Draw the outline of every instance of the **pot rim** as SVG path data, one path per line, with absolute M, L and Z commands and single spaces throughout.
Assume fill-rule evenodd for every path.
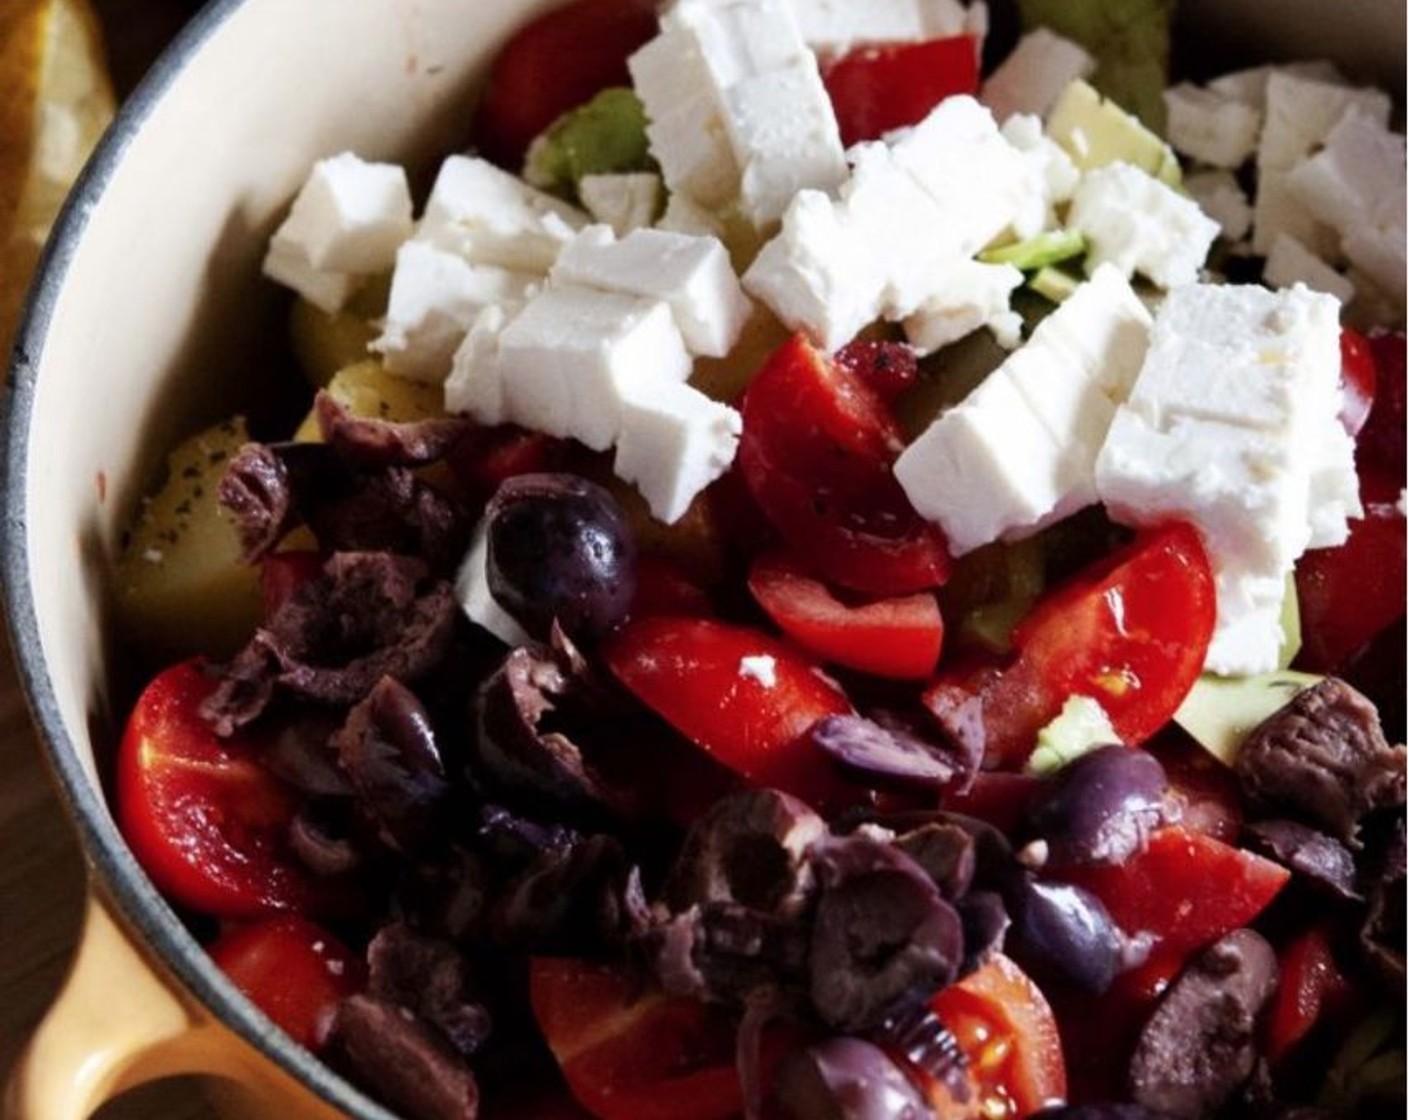
M 90 781 L 74 740 L 64 725 L 41 641 L 29 560 L 27 491 L 30 430 L 38 376 L 53 315 L 95 205 L 122 166 L 131 143 L 192 60 L 248 0 L 212 0 L 186 23 L 120 108 L 71 190 L 40 258 L 9 356 L 6 392 L 0 403 L 0 438 L 6 445 L 0 464 L 0 500 L 3 504 L 0 551 L 5 613 L 18 676 L 26 695 L 43 755 L 80 840 L 86 858 L 105 894 L 135 936 L 201 1005 L 248 1044 L 335 1108 L 366 1120 L 393 1120 L 392 1114 L 361 1093 L 318 1058 L 291 1041 L 224 977 L 163 897 L 155 889 L 119 833 L 101 790 Z

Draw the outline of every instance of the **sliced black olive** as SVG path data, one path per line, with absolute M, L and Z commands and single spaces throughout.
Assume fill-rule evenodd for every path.
M 775 1097 L 792 1120 L 931 1120 L 934 1114 L 923 1097 L 881 1048 L 855 1038 L 833 1038 L 793 1054 L 778 1071 Z
M 1030 832 L 1046 842 L 1051 865 L 1119 863 L 1146 847 L 1149 834 L 1165 821 L 1167 780 L 1162 767 L 1155 757 L 1143 751 L 1111 744 L 1081 756 L 1058 772 L 1052 790 L 1030 815 Z

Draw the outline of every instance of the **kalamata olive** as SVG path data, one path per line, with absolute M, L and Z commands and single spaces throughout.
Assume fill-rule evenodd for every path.
M 1065 766 L 1055 778 L 1054 787 L 1029 818 L 1032 834 L 1046 841 L 1049 861 L 1054 866 L 1075 863 L 1119 863 L 1146 846 L 1148 834 L 1164 822 L 1167 779 L 1160 762 L 1144 751 L 1113 745 L 1096 749 Z
M 624 620 L 634 595 L 636 575 L 636 547 L 627 519 L 613 496 L 601 486 L 570 474 L 520 475 L 503 482 L 486 510 L 488 549 L 487 572 L 491 595 L 537 638 L 545 638 L 555 617 L 569 637 L 578 640 L 600 637 Z
M 1131 964 L 1131 947 L 1097 897 L 1079 886 L 1050 882 L 1040 882 L 1031 876 L 1011 892 L 1014 924 L 1012 935 L 1018 949 L 1088 992 L 1105 992 L 1116 975 Z
M 794 1054 L 778 1069 L 775 1093 L 786 1114 L 794 1120 L 932 1120 L 933 1114 L 922 1096 L 881 1048 L 859 1039 L 840 1037 L 828 1040 Z

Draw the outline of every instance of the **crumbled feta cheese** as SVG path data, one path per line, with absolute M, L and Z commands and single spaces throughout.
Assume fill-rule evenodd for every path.
M 664 212 L 654 228 L 694 236 L 712 236 L 722 238 L 724 231 L 723 223 L 716 214 L 708 210 L 683 193 L 674 193 L 669 196 Z
M 1218 594 L 1218 619 L 1206 668 L 1222 674 L 1256 673 L 1274 668 L 1281 640 L 1280 615 L 1288 573 L 1315 533 L 1327 533 L 1331 516 L 1314 527 L 1310 502 L 1318 473 L 1322 483 L 1353 469 L 1350 441 L 1336 441 L 1329 429 L 1338 426 L 1339 330 L 1338 301 L 1300 286 L 1277 294 L 1255 286 L 1187 285 L 1168 294 L 1155 320 L 1148 356 L 1128 401 L 1117 413 L 1096 466 L 1097 488 L 1113 517 L 1131 524 L 1151 524 L 1173 516 L 1188 520 L 1199 528 L 1213 568 Z
M 1046 28 L 1038 28 L 1023 36 L 1011 53 L 983 84 L 979 99 L 988 107 L 999 122 L 1004 122 L 1014 114 L 1030 114 L 1043 118 L 1072 81 L 1090 76 L 1096 66 L 1093 57 L 1078 44 Z
M 453 156 L 444 162 L 434 185 L 416 236 L 476 264 L 493 265 L 519 272 L 544 274 L 551 266 L 561 248 L 586 222 L 586 216 L 562 201 L 535 188 L 481 158 Z
M 309 263 L 301 246 L 276 234 L 271 240 L 263 264 L 263 272 L 265 276 L 293 290 L 310 303 L 330 315 L 340 311 L 362 279 L 347 273 L 317 270 Z
M 687 385 L 651 386 L 648 391 L 629 391 L 621 411 L 621 430 L 613 469 L 617 476 L 636 485 L 656 518 L 670 524 L 684 516 L 696 495 L 730 468 L 742 429 L 741 414 Z
M 1343 304 L 1349 303 L 1354 295 L 1354 285 L 1348 278 L 1311 252 L 1290 234 L 1282 233 L 1277 238 L 1267 258 L 1263 272 L 1263 280 L 1269 286 L 1275 288 L 1289 288 L 1300 282 L 1313 290 L 1333 295 Z
M 408 241 L 398 251 L 382 333 L 369 347 L 384 356 L 388 371 L 406 378 L 434 383 L 443 382 L 449 373 L 455 352 L 477 315 L 487 306 L 523 300 L 536 278 L 492 266 L 468 264 L 463 258 L 422 241 Z
M 1277 65 L 1265 65 L 1226 74 L 1208 82 L 1207 87 L 1211 92 L 1243 102 L 1260 111 L 1266 108 L 1267 87 L 1273 73 L 1331 83 L 1343 83 L 1342 76 L 1334 64 L 1323 59 Z
M 1087 269 L 1111 262 L 1128 277 L 1138 272 L 1165 289 L 1195 281 L 1220 228 L 1193 201 L 1131 164 L 1115 163 L 1088 172 L 1075 192 L 1067 224 L 1085 235 L 1089 244 Z
M 989 327 L 1000 346 L 1012 350 L 1020 341 L 1022 318 L 1011 309 L 1011 293 L 1022 284 L 1023 274 L 1014 266 L 986 264 L 969 260 L 958 260 L 936 277 L 938 284 L 931 284 L 928 297 L 903 323 L 907 339 L 922 356 L 932 353 L 983 327 Z
M 751 655 L 740 658 L 739 675 L 753 680 L 765 688 L 775 687 L 777 679 L 775 658 L 770 655 Z
M 1221 236 L 1229 242 L 1241 242 L 1251 230 L 1253 213 L 1251 203 L 1235 177 L 1230 171 L 1216 169 L 1192 173 L 1185 178 L 1184 187 L 1204 212 L 1221 227 Z
M 623 237 L 634 230 L 651 226 L 660 212 L 663 189 L 661 177 L 651 172 L 584 175 L 578 184 L 578 193 L 583 206 L 594 220 L 609 225 L 617 235 Z
M 604 226 L 589 227 L 564 248 L 550 275 L 555 283 L 594 288 L 667 302 L 688 349 L 695 355 L 725 357 L 735 344 L 753 308 L 734 274 L 726 248 L 716 238 L 691 236 L 652 229 L 638 230 L 619 240 Z
M 1013 229 L 1027 231 L 1022 236 L 1030 236 L 1057 225 L 1055 209 L 1072 198 L 1080 180 L 1080 172 L 1065 149 L 1045 135 L 1039 119 L 1031 115 L 1019 114 L 1009 118 L 1002 127 L 1002 136 L 1022 154 L 1029 182 L 1025 212 L 1014 218 Z
M 410 235 L 412 227 L 412 204 L 405 171 L 397 165 L 365 162 L 350 152 L 317 162 L 276 236 L 286 244 L 297 247 L 306 263 L 316 271 L 368 275 L 390 266 L 399 245 Z
M 520 647 L 531 643 L 531 637 L 514 617 L 498 603 L 491 593 L 487 573 L 487 558 L 488 540 L 486 523 L 481 521 L 473 534 L 470 547 L 456 575 L 453 591 L 461 608 L 470 621 L 481 627 L 510 647 Z
M 480 312 L 454 356 L 451 372 L 444 384 L 445 411 L 452 414 L 467 414 L 482 424 L 492 426 L 509 422 L 504 401 L 503 376 L 498 357 L 500 337 L 504 328 L 522 305 L 492 305 Z
M 1203 163 L 1219 168 L 1234 169 L 1239 167 L 1255 153 L 1262 124 L 1261 111 L 1243 102 L 1185 82 L 1164 91 L 1164 100 L 1167 110 L 1167 135 L 1175 150 Z

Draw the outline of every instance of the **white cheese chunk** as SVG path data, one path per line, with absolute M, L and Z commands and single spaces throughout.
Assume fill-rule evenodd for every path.
M 1232 242 L 1242 241 L 1251 230 L 1253 213 L 1251 203 L 1235 177 L 1229 170 L 1216 169 L 1191 173 L 1185 177 L 1184 187 L 1204 212 L 1220 226 L 1222 238 Z
M 991 329 L 998 344 L 1010 350 L 1020 343 L 1021 317 L 1011 309 L 1011 295 L 1023 282 L 1022 272 L 1011 265 L 993 265 L 960 258 L 929 279 L 927 300 L 902 321 L 907 339 L 923 356 L 932 353 L 983 327 Z
M 545 274 L 562 247 L 586 221 L 586 215 L 558 199 L 532 187 L 483 159 L 453 155 L 443 163 L 415 237 L 478 264 L 493 265 L 520 272 Z
M 1408 191 L 1405 187 L 1405 137 L 1392 132 L 1377 119 L 1352 105 L 1328 134 L 1322 151 L 1296 165 L 1287 176 L 1294 194 L 1316 219 L 1334 228 L 1343 237 L 1366 224 L 1376 228 L 1401 227 L 1408 204 Z
M 637 229 L 650 227 L 660 212 L 663 190 L 661 177 L 651 172 L 585 175 L 578 183 L 578 193 L 583 206 L 595 221 L 609 225 L 617 235 L 622 237 Z
M 594 450 L 605 450 L 616 441 L 620 428 L 620 411 L 627 386 L 634 381 L 652 384 L 685 381 L 692 365 L 668 306 L 662 302 L 612 293 L 565 287 L 548 289 L 527 304 L 500 333 L 497 359 L 502 371 L 505 415 L 512 421 L 536 431 L 576 439 Z
M 718 216 L 682 192 L 669 195 L 665 210 L 654 228 L 694 236 L 713 236 L 722 239 L 724 224 Z
M 1260 111 L 1266 109 L 1267 87 L 1273 73 L 1331 83 L 1343 83 L 1342 75 L 1334 64 L 1325 60 L 1312 60 L 1278 65 L 1265 65 L 1228 73 L 1210 81 L 1206 86 L 1211 92 L 1240 101 Z
M 1077 189 L 1069 213 L 1068 224 L 1085 235 L 1090 246 L 1086 260 L 1088 270 L 1111 262 L 1128 277 L 1137 272 L 1161 287 L 1171 288 L 1194 281 L 1220 228 L 1204 214 L 1195 202 L 1131 164 L 1115 163 L 1088 172 Z
M 1267 257 L 1263 273 L 1263 281 L 1272 288 L 1289 288 L 1300 282 L 1313 290 L 1332 295 L 1345 305 L 1353 299 L 1355 289 L 1352 281 L 1309 250 L 1291 235 L 1283 233 L 1278 236 Z
M 439 383 L 449 375 L 453 355 L 479 312 L 487 306 L 524 299 L 537 278 L 492 266 L 469 264 L 457 255 L 422 241 L 407 241 L 398 252 L 382 332 L 370 347 L 384 356 L 388 370 L 408 379 Z
M 605 226 L 590 227 L 564 248 L 550 275 L 554 282 L 649 298 L 667 303 L 689 351 L 698 356 L 724 357 L 731 351 L 753 309 L 733 271 L 727 251 L 718 239 L 696 237 L 650 229 L 638 230 L 619 240 Z
M 1015 48 L 983 84 L 979 99 L 988 107 L 999 122 L 1004 122 L 1014 114 L 1029 114 L 1044 117 L 1071 81 L 1091 75 L 1095 67 L 1095 59 L 1078 44 L 1046 28 L 1037 28 L 1022 37 Z
M 470 547 L 457 573 L 454 586 L 455 596 L 462 610 L 470 620 L 510 647 L 520 647 L 531 643 L 531 637 L 514 617 L 498 603 L 491 593 L 487 574 L 488 542 L 486 525 L 482 520 L 473 534 Z
M 334 272 L 316 269 L 309 262 L 302 246 L 275 234 L 271 239 L 262 267 L 264 275 L 296 292 L 305 299 L 329 315 L 340 311 L 362 279 L 349 273 Z
M 1057 225 L 1056 207 L 1071 200 L 1080 181 L 1080 172 L 1064 148 L 1046 136 L 1037 117 L 1025 114 L 1018 114 L 1009 118 L 1002 126 L 1002 136 L 1022 155 L 1027 179 L 1025 204 L 1015 215 L 1012 223 L 1014 234 L 1020 237 L 1029 237 Z
M 1405 227 L 1401 224 L 1389 229 L 1360 228 L 1344 238 L 1343 246 L 1346 257 L 1365 274 L 1382 293 L 1387 296 L 1395 310 L 1392 319 L 1401 320 L 1404 301 L 1408 294 L 1405 290 L 1405 275 L 1408 271 L 1408 262 L 1405 258 Z
M 621 407 L 620 433 L 613 469 L 617 476 L 636 485 L 657 519 L 672 524 L 684 515 L 697 495 L 730 468 L 743 427 L 740 413 L 683 384 L 651 385 L 647 389 L 631 386 Z
M 1262 113 L 1247 103 L 1183 82 L 1165 91 L 1163 96 L 1167 111 L 1167 137 L 1176 151 L 1211 166 L 1232 169 L 1238 168 L 1256 152 L 1262 123 Z
M 815 50 L 838 54 L 846 52 L 858 44 L 909 42 L 926 37 L 919 0 L 867 0 L 863 4 L 850 0 L 788 0 L 804 41 Z M 959 7 L 953 0 L 942 0 L 953 7 Z
M 1349 533 L 1348 520 L 1363 517 L 1364 511 L 1360 497 L 1358 472 L 1355 468 L 1353 439 L 1340 423 L 1317 425 L 1317 438 L 1311 466 L 1310 515 L 1310 548 L 1334 547 L 1344 543 Z
M 444 384 L 445 409 L 450 414 L 467 414 L 483 425 L 494 426 L 508 422 L 504 398 L 503 373 L 499 358 L 499 340 L 504 327 L 521 309 L 521 305 L 492 305 L 480 312 L 454 356 L 451 372 Z
M 298 247 L 307 263 L 315 270 L 363 275 L 379 272 L 390 266 L 399 245 L 412 233 L 412 204 L 405 170 L 396 165 L 366 162 L 349 152 L 316 163 L 277 234 L 282 242 Z

